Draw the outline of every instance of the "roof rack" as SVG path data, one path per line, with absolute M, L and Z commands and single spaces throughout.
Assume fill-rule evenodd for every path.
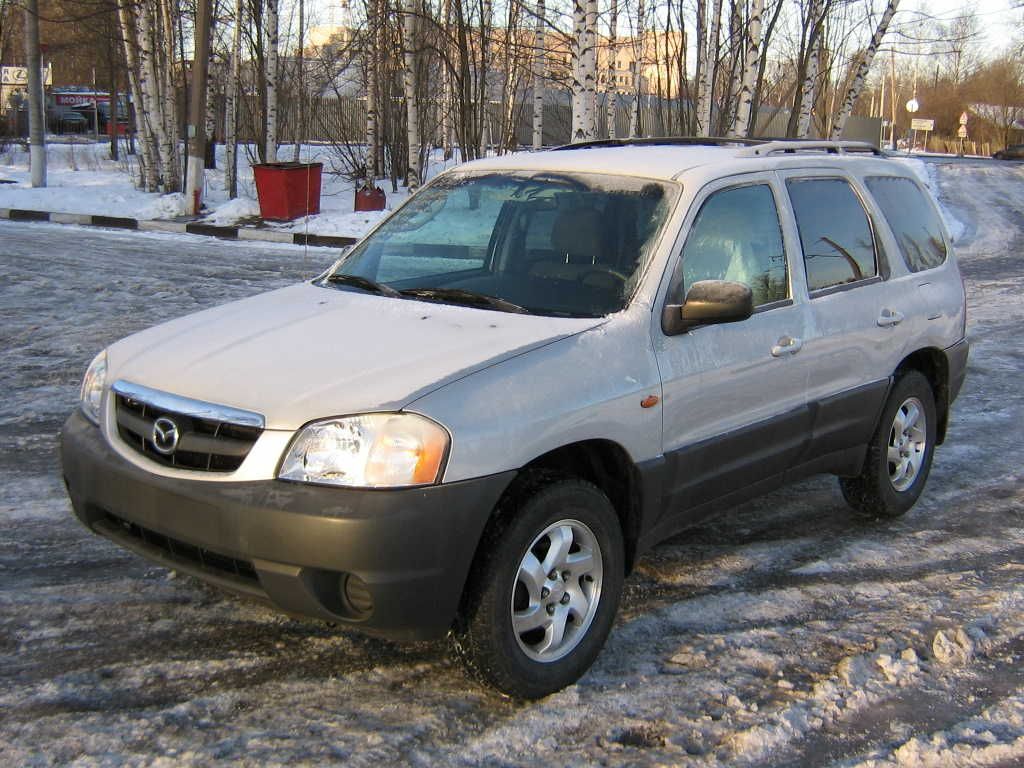
M 817 140 L 790 140 L 781 139 L 764 142 L 745 148 L 738 155 L 746 157 L 762 156 L 779 153 L 816 152 L 821 152 L 829 154 L 870 154 L 880 157 L 887 157 L 880 149 L 866 142 Z
M 765 144 L 764 140 L 733 137 L 655 137 L 651 138 L 605 139 L 588 141 L 554 147 L 546 151 L 561 151 L 608 147 L 643 146 L 709 146 L 740 145 L 748 147 Z

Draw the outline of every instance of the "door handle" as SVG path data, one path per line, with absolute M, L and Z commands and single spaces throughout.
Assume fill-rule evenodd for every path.
M 901 312 L 887 308 L 883 308 L 877 320 L 878 327 L 889 327 L 898 325 L 904 319 L 904 315 Z
M 781 357 L 787 355 L 793 355 L 800 351 L 802 347 L 802 339 L 791 337 L 787 335 L 780 338 L 776 344 L 772 347 L 771 352 L 772 356 L 777 357 Z

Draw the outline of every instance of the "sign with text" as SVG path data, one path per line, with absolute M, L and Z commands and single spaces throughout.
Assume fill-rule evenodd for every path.
M 9 66 L 0 67 L 0 84 L 7 86 L 27 86 L 27 79 L 28 69 L 25 67 Z M 52 71 L 48 65 L 44 73 L 44 85 L 52 85 Z
M 79 93 L 58 93 L 53 95 L 56 104 L 62 106 L 78 107 L 79 106 L 92 106 L 94 102 L 99 103 L 109 103 L 110 99 L 110 95 L 106 93 L 77 92 Z
M 917 131 L 934 131 L 934 126 L 935 122 L 934 119 L 915 118 L 911 120 L 911 129 Z

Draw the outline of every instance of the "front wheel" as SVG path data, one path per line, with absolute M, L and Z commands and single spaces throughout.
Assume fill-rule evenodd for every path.
M 485 536 L 480 555 L 470 576 L 461 630 L 456 634 L 456 649 L 467 666 L 485 682 L 511 696 L 535 700 L 575 682 L 589 668 L 600 651 L 614 621 L 624 576 L 624 557 L 621 530 L 616 513 L 607 497 L 595 486 L 579 479 L 545 478 L 539 481 L 527 481 L 503 508 Z
M 931 466 L 936 438 L 936 411 L 933 392 L 927 379 L 918 371 L 910 371 L 898 379 L 890 394 L 875 434 L 870 444 L 862 473 L 854 478 L 840 478 L 840 484 L 845 500 L 860 514 L 872 517 L 897 517 L 910 509 L 923 491 Z

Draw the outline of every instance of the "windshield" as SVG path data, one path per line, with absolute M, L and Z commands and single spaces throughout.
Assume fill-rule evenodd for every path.
M 505 172 L 484 174 L 448 174 L 422 190 L 367 239 L 349 253 L 321 283 L 342 289 L 371 290 L 382 295 L 464 304 L 482 308 L 544 315 L 598 317 L 623 309 L 632 294 L 677 193 L 676 186 L 643 179 L 603 175 Z

